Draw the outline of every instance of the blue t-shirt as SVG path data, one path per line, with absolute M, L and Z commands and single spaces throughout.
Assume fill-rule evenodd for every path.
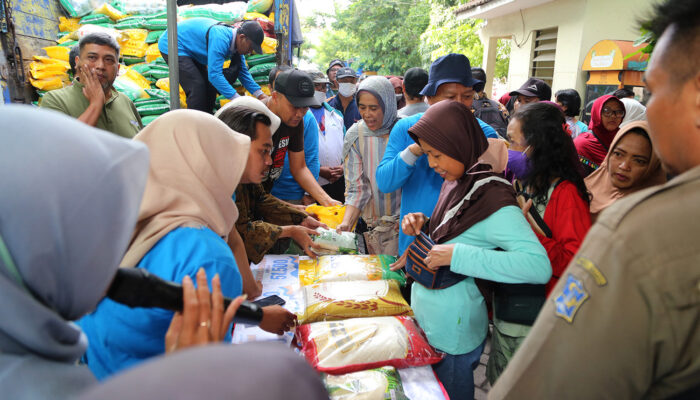
M 376 179 L 379 190 L 386 194 L 402 189 L 400 215 L 401 221 L 407 213 L 420 212 L 430 217 L 437 202 L 442 184 L 444 180 L 429 166 L 427 156 L 423 155 L 416 159 L 409 151 L 403 152 L 407 147 L 415 142 L 408 133 L 408 129 L 412 126 L 422 117 L 423 113 L 419 113 L 399 120 L 394 126 L 391 132 L 384 155 L 376 171 Z M 414 239 L 414 237 L 406 235 L 399 229 L 399 254 L 402 254 Z M 479 124 L 487 138 L 498 138 L 496 131 L 490 126 L 477 118 Z
M 165 352 L 165 335 L 174 313 L 164 309 L 130 308 L 105 297 L 94 312 L 77 321 L 88 338 L 89 346 L 83 358 L 97 378 L 101 380 L 115 373 Z M 137 266 L 165 280 L 181 283 L 185 275 L 189 275 L 196 284 L 196 274 L 200 267 L 206 271 L 210 287 L 212 278 L 218 273 L 220 277 L 223 295 L 227 297 L 234 298 L 242 293 L 242 279 L 232 253 L 226 242 L 209 228 L 180 227 L 168 233 L 143 257 Z M 231 340 L 228 334 L 226 340 Z
M 343 110 L 342 103 L 339 96 L 336 96 L 328 101 L 328 104 L 338 110 L 343 115 L 345 128 L 348 130 L 355 123 L 361 119 L 361 116 L 359 112 L 355 98 L 349 103 L 347 109 Z
M 316 180 L 318 180 L 320 169 L 318 136 L 319 128 L 313 113 L 310 109 L 304 116 L 304 152 L 306 164 L 309 169 Z M 271 194 L 276 197 L 283 200 L 301 200 L 305 192 L 297 182 L 291 172 L 289 161 L 289 151 L 285 156 L 284 165 L 280 176 L 274 183 Z

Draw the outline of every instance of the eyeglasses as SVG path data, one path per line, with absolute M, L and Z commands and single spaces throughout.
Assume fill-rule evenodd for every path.
M 603 108 L 602 113 L 602 115 L 609 118 L 610 117 L 616 117 L 620 118 L 624 116 L 625 114 L 625 110 L 615 110 L 607 108 Z

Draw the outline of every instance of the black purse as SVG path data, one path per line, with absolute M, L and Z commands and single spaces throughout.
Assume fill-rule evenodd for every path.
M 407 274 L 420 284 L 429 289 L 443 289 L 451 286 L 464 280 L 467 276 L 455 273 L 450 270 L 448 266 L 442 266 L 435 270 L 428 268 L 424 261 L 430 250 L 435 244 L 424 231 L 420 233 L 409 247 L 407 251 L 407 256 L 405 269 Z
M 494 314 L 498 319 L 508 322 L 526 325 L 532 325 L 540 311 L 546 300 L 546 285 L 536 284 L 515 284 L 493 283 L 493 300 Z

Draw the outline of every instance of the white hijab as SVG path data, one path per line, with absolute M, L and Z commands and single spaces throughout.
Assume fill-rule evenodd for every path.
M 1 106 L 0 116 L 3 126 L 0 136 L 0 232 L 19 277 L 13 275 L 12 266 L 0 258 L 0 394 L 6 399 L 71 398 L 94 382 L 95 378 L 87 368 L 75 364 L 88 347 L 86 337 L 72 321 L 93 310 L 104 295 L 127 247 L 136 219 L 148 172 L 149 157 L 146 146 L 91 127 L 62 114 L 23 106 Z
M 646 107 L 638 101 L 634 99 L 628 98 L 620 99 L 623 104 L 625 108 L 625 115 L 620 125 L 622 127 L 631 122 L 638 121 L 646 121 Z

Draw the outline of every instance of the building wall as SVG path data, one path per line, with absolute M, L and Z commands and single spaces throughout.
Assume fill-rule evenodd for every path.
M 639 34 L 637 20 L 647 15 L 655 0 L 556 0 L 550 3 L 522 10 L 522 14 L 514 13 L 487 20 L 480 33 L 483 43 L 485 43 L 484 60 L 488 60 L 490 38 L 511 38 L 511 52 L 508 79 L 508 89 L 513 90 L 518 88 L 529 76 L 535 30 L 558 27 L 557 45 L 553 83 L 553 93 L 561 89 L 576 88 L 583 96 L 587 74 L 580 69 L 588 50 L 597 42 L 604 39 L 619 40 L 635 40 Z

